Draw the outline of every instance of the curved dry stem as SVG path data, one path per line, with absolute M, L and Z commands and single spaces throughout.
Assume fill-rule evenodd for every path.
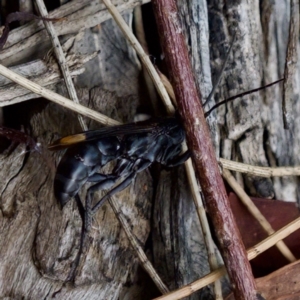
M 63 75 L 68 92 L 70 97 L 75 103 L 79 104 L 79 101 L 70 73 L 63 51 L 54 27 L 52 23 L 49 21 L 44 21 L 45 26 L 47 30 L 51 40 L 55 54 L 56 54 L 57 60 Z M 38 7 L 40 13 L 42 17 L 46 17 L 48 16 L 48 12 L 43 0 L 36 0 L 36 3 Z M 82 129 L 84 131 L 88 130 L 88 128 L 86 124 L 81 115 L 78 115 L 78 119 Z
M 226 273 L 225 267 L 220 267 L 220 268 L 198 280 L 195 281 L 181 288 L 166 295 L 158 297 L 153 300 L 171 300 L 180 299 L 188 296 L 200 289 L 213 282 L 218 279 Z M 260 254 L 276 244 L 279 241 L 285 238 L 295 231 L 300 228 L 300 217 L 299 217 L 282 228 L 259 243 L 253 247 L 247 250 L 248 258 L 250 261 L 256 257 Z
M 219 266 L 217 260 L 214 243 L 212 237 L 206 213 L 200 193 L 195 174 L 191 159 L 188 159 L 185 163 L 185 167 L 194 202 L 196 209 L 197 214 L 200 222 L 205 243 L 207 248 L 209 264 L 212 271 L 216 270 Z M 217 279 L 214 284 L 215 299 L 223 299 L 221 282 Z M 187 146 L 185 142 L 183 144 L 183 151 L 187 151 Z
M 84 106 L 76 103 L 60 95 L 37 84 L 14 72 L 0 64 L 0 74 L 22 86 L 27 89 L 47 99 L 65 107 L 99 122 L 104 125 L 117 125 L 121 123 L 108 117 Z M 0 100 L 0 108 L 1 106 L 1 98 Z
M 111 2 L 110 0 L 103 0 L 103 2 L 106 6 L 124 34 L 128 40 L 139 56 L 143 64 L 147 70 L 155 85 L 160 96 L 164 103 L 169 114 L 173 115 L 175 111 L 168 94 L 157 73 L 147 54 L 134 35 L 129 27 L 124 20 L 121 15 L 116 8 Z
M 290 167 L 266 167 L 254 166 L 221 158 L 219 159 L 220 163 L 222 167 L 229 170 L 247 174 L 249 175 L 253 175 L 263 177 L 272 177 L 293 176 L 299 176 L 300 174 L 300 166 Z
M 151 263 L 148 259 L 145 253 L 141 247 L 139 245 L 134 235 L 131 230 L 129 225 L 120 208 L 116 201 L 111 197 L 110 196 L 109 201 L 109 202 L 116 216 L 120 222 L 134 250 L 137 254 L 140 261 L 140 262 L 144 268 L 151 277 L 160 291 L 162 292 L 160 293 L 166 293 L 169 291 L 168 289 L 159 276 Z

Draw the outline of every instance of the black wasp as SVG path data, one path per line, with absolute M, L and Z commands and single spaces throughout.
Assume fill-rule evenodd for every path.
M 92 215 L 98 210 L 109 197 L 126 188 L 135 178 L 136 174 L 148 168 L 152 163 L 157 162 L 168 167 L 176 166 L 186 161 L 191 154 L 187 151 L 181 155 L 181 144 L 185 138 L 185 134 L 183 128 L 177 119 L 173 118 L 158 118 L 145 121 L 116 126 L 102 128 L 97 130 L 88 131 L 59 139 L 48 146 L 49 150 L 59 150 L 64 148 L 68 148 L 61 160 L 57 168 L 54 183 L 54 193 L 56 198 L 63 207 L 73 196 L 76 199 L 81 216 L 83 220 L 83 229 L 81 239 L 81 245 L 67 280 L 73 280 L 79 261 L 86 234 L 90 228 Z M 79 191 L 86 182 L 94 182 L 95 184 L 88 188 L 87 192 L 85 209 L 78 195 Z M 110 189 L 106 195 L 99 200 L 96 204 L 92 206 L 92 197 L 94 192 L 103 189 Z M 111 174 L 103 174 L 98 172 L 100 168 L 115 159 L 116 164 Z

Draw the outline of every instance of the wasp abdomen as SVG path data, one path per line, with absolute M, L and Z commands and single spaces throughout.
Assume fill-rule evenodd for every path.
M 103 166 L 113 159 L 115 159 L 120 149 L 120 144 L 115 141 L 105 141 L 105 138 L 101 141 L 79 144 L 68 148 L 66 152 L 63 156 L 58 166 L 54 182 L 54 193 L 56 198 L 60 203 L 62 207 L 69 201 L 69 199 L 75 196 L 90 177 L 96 172 L 98 168 Z

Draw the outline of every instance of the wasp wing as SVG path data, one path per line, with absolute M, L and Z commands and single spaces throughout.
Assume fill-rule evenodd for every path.
M 139 122 L 138 122 L 108 127 L 104 127 L 96 130 L 92 130 L 72 135 L 67 136 L 59 139 L 48 145 L 48 149 L 52 151 L 60 150 L 71 146 L 80 143 L 97 140 L 103 138 L 115 136 L 120 136 L 143 133 L 147 133 L 156 132 L 161 126 L 164 121 L 160 118 L 153 119 Z

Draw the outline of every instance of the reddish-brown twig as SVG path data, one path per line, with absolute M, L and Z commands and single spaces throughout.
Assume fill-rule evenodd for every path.
M 178 15 L 176 4 L 174 0 L 153 0 L 154 11 L 163 49 L 165 53 L 172 84 L 175 92 L 179 112 L 182 118 L 186 131 L 187 139 L 189 147 L 193 154 L 192 156 L 198 178 L 202 188 L 209 214 L 212 220 L 219 243 L 221 252 L 229 275 L 233 284 L 233 288 L 236 299 L 257 299 L 256 285 L 251 270 L 247 255 L 234 219 L 228 200 L 223 181 L 220 174 L 209 131 L 205 119 L 204 114 L 196 87 L 189 59 L 188 53 Z

